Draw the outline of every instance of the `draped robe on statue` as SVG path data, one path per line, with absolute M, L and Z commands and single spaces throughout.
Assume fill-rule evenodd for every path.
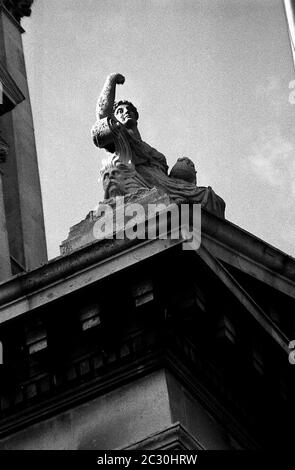
M 213 191 L 211 187 L 198 187 L 193 183 L 180 179 L 172 177 L 168 175 L 168 166 L 164 155 L 143 141 L 133 137 L 133 135 L 113 116 L 98 120 L 92 130 L 93 137 L 95 145 L 108 151 L 113 153 L 112 164 L 118 168 L 125 181 L 126 193 L 131 193 L 144 188 L 152 188 L 156 187 L 161 194 L 168 194 L 170 198 L 173 202 L 180 203 L 188 202 L 199 203 L 206 209 L 218 216 L 224 217 L 225 205 L 224 201 Z

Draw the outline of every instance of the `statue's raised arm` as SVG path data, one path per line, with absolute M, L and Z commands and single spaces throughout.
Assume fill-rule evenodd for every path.
M 124 84 L 125 80 L 124 76 L 118 73 L 113 73 L 108 76 L 106 80 L 97 102 L 96 113 L 96 117 L 97 121 L 98 121 L 104 118 L 112 116 L 115 99 L 116 84 Z
M 96 122 L 92 129 L 92 135 L 95 146 L 114 152 L 114 137 L 110 127 L 112 127 L 110 121 L 113 121 L 114 109 L 116 90 L 116 85 L 125 83 L 125 77 L 117 72 L 112 74 L 108 75 L 98 99 L 96 107 Z
M 114 153 L 116 151 L 121 154 L 123 162 L 130 159 L 130 151 L 123 148 L 127 146 L 126 138 L 122 148 L 122 138 L 124 132 L 123 128 L 137 139 L 142 140 L 137 127 L 138 113 L 135 107 L 128 101 L 121 101 L 115 102 L 116 89 L 116 85 L 125 83 L 125 77 L 118 73 L 113 73 L 108 76 L 105 82 L 97 102 L 96 111 L 96 122 L 92 129 L 92 135 L 94 143 L 97 147 L 104 148 L 110 152 Z M 121 128 L 121 135 L 118 128 Z M 125 157 L 122 157 L 125 152 Z

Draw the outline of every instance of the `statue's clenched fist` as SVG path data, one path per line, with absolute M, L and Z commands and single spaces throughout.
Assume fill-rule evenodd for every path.
M 125 78 L 122 74 L 116 73 L 114 73 L 110 75 L 109 78 L 111 81 L 121 85 L 124 84 L 125 80 Z

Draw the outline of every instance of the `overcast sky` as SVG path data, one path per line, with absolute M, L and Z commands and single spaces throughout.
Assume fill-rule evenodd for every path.
M 96 149 L 90 137 L 90 129 L 94 122 L 97 97 L 107 75 L 118 71 L 127 77 L 125 84 L 118 88 L 118 97 L 132 100 L 140 112 L 139 129 L 143 139 L 166 155 L 170 167 L 179 156 L 188 156 L 195 162 L 198 172 L 198 184 L 212 187 L 227 203 L 225 218 L 295 257 L 295 143 L 294 120 L 295 105 L 289 103 L 289 82 L 295 78 L 282 0 L 62 0 L 35 0 L 31 18 L 22 21 L 26 32 L 23 37 L 33 111 L 44 208 L 49 258 L 59 255 L 59 243 L 67 237 L 70 226 L 79 222 L 102 200 L 102 191 L 98 182 L 98 174 L 105 151 Z

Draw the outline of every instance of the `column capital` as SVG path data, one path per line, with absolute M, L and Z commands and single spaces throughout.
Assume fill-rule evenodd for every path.
M 31 14 L 31 7 L 33 3 L 34 0 L 1 0 L 1 2 L 6 8 L 13 16 L 18 22 L 25 16 L 30 16 Z

